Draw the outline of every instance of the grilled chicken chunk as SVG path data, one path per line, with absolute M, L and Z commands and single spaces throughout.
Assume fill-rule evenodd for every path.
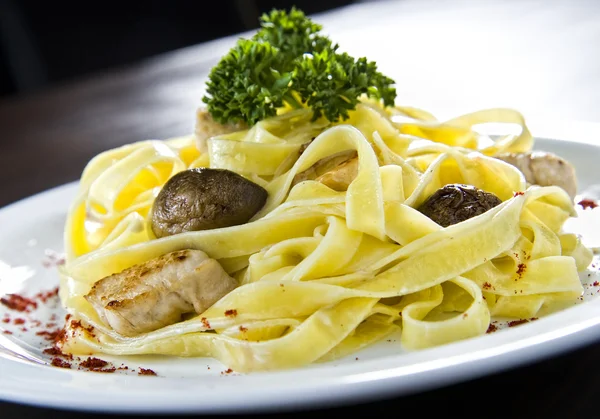
M 337 191 L 345 191 L 349 185 L 356 176 L 358 169 L 358 161 L 357 152 L 353 150 L 341 152 L 317 161 L 314 165 L 302 172 L 297 174 L 292 182 L 292 186 L 303 181 L 310 180 L 316 180 Z
M 181 321 L 183 314 L 194 312 L 200 314 L 222 297 L 238 286 L 237 281 L 226 273 L 218 262 L 199 250 L 182 250 L 163 255 L 139 265 L 135 265 L 119 273 L 108 276 L 96 282 L 85 298 L 90 302 L 101 318 L 117 332 L 125 336 L 133 336 L 154 330 Z
M 356 178 L 358 171 L 358 157 L 355 157 L 340 164 L 335 168 L 316 178 L 317 181 L 337 191 L 346 191 L 351 182 Z
M 577 180 L 574 167 L 567 161 L 552 153 L 540 151 L 522 153 L 503 153 L 494 156 L 518 168 L 524 175 L 528 183 L 543 186 L 558 186 L 565 190 L 573 199 L 577 192 Z
M 212 137 L 247 129 L 247 125 L 242 122 L 233 124 L 221 124 L 214 120 L 208 111 L 204 108 L 199 108 L 196 113 L 195 137 L 196 141 L 196 146 L 199 151 L 203 153 L 207 152 L 207 140 Z

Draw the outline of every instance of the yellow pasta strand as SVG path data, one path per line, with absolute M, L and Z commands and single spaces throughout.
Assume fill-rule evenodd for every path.
M 531 150 L 534 141 L 521 114 L 509 109 L 487 109 L 441 122 L 424 110 L 408 107 L 383 108 L 379 103 L 365 99 L 346 120 L 333 124 L 313 120 L 308 110 L 284 112 L 244 130 L 207 139 L 204 149 L 197 147 L 193 136 L 139 142 L 102 153 L 90 161 L 81 176 L 79 193 L 70 206 L 64 233 L 67 261 L 61 272 L 60 298 L 72 317 L 94 327 L 94 335 L 72 327 L 62 349 L 71 353 L 146 354 L 213 357 L 239 372 L 294 368 L 315 362 L 328 362 L 354 353 L 394 333 L 401 333 L 401 345 L 410 351 L 483 335 L 493 316 L 524 318 L 555 309 L 580 296 L 583 289 L 578 275 L 591 263 L 592 254 L 576 235 L 561 230 L 564 222 L 575 214 L 570 196 L 558 187 L 527 186 L 522 172 L 492 156 L 503 151 L 521 152 Z M 134 337 L 123 337 L 106 325 L 83 297 L 98 279 L 179 249 L 201 249 L 217 261 L 241 283 L 204 312 L 180 322 Z M 172 175 L 195 166 L 230 169 L 265 187 L 269 194 L 265 207 L 248 223 L 232 227 L 184 233 L 157 239 L 149 227 L 149 213 L 158 192 Z M 495 194 L 503 203 L 482 214 L 444 229 L 417 210 L 420 204 L 439 188 L 450 183 L 466 183 Z M 359 168 L 345 191 L 336 191 L 314 179 L 292 185 L 295 176 L 331 155 L 348 150 L 356 151 Z M 494 141 L 474 129 L 484 123 L 507 123 L 519 126 L 519 133 L 502 136 Z

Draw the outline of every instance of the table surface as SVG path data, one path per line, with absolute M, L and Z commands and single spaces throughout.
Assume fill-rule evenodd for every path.
M 444 118 L 486 107 L 510 107 L 518 109 L 527 117 L 560 119 L 570 121 L 600 122 L 600 56 L 597 52 L 600 36 L 600 1 L 503 1 L 499 0 L 465 1 L 405 0 L 397 2 L 366 2 L 313 17 L 351 54 L 376 60 L 383 72 L 391 75 L 397 82 L 399 103 L 425 108 Z M 193 130 L 195 108 L 200 105 L 206 77 L 210 69 L 235 40 L 235 36 L 168 53 L 126 68 L 115 69 L 29 96 L 0 100 L 0 125 L 2 129 L 0 165 L 4 180 L 0 188 L 0 207 L 48 188 L 78 179 L 86 163 L 99 152 L 138 140 L 171 137 L 189 133 Z M 472 404 L 486 403 L 486 416 L 539 417 L 569 417 L 598 416 L 596 389 L 600 387 L 600 368 L 596 360 L 600 347 L 598 343 L 548 360 L 433 391 L 355 406 L 335 408 L 327 413 L 401 414 L 417 408 L 430 414 L 454 412 L 464 414 Z M 1 417 L 77 417 L 81 414 L 0 402 Z M 294 412 L 289 416 L 299 416 L 307 413 Z

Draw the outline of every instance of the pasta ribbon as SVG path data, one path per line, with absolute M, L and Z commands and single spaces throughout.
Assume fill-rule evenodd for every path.
M 576 215 L 569 194 L 557 187 L 528 186 L 521 171 L 493 156 L 502 151 L 521 152 L 532 150 L 533 139 L 520 113 L 507 109 L 488 109 L 441 122 L 426 111 L 409 107 L 382 108 L 378 103 L 364 99 L 345 121 L 332 124 L 314 121 L 307 110 L 288 111 L 243 130 L 207 139 L 205 148 L 197 147 L 193 136 L 139 142 L 102 153 L 90 161 L 82 174 L 78 194 L 72 203 L 64 230 L 67 262 L 61 272 L 60 299 L 74 318 L 94 327 L 94 335 L 71 327 L 62 350 L 84 354 L 98 352 L 117 355 L 152 354 L 213 357 L 240 373 L 298 367 L 316 362 L 326 362 L 348 356 L 394 333 L 401 333 L 401 345 L 411 351 L 484 335 L 493 316 L 515 318 L 532 317 L 575 301 L 583 290 L 579 276 L 593 257 L 577 235 L 561 230 L 566 220 Z M 199 249 L 218 261 L 229 274 L 239 280 L 239 286 L 204 311 L 179 322 L 133 337 L 121 336 L 104 323 L 84 297 L 97 280 L 170 252 L 183 249 Z M 151 232 L 149 214 L 155 198 L 165 182 L 177 173 L 197 166 L 232 170 L 263 186 L 269 194 L 265 206 L 246 224 L 156 238 Z M 497 196 L 501 203 L 486 212 L 445 228 L 420 212 L 418 207 L 438 189 L 451 183 L 467 183 Z M 314 178 L 294 184 L 294 177 L 335 154 L 353 150 L 358 167 L 345 190 L 335 190 Z M 474 129 L 486 123 L 514 124 L 520 131 L 491 139 Z

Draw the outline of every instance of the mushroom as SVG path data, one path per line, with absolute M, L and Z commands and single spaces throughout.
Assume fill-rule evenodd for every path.
M 482 190 L 470 185 L 458 184 L 449 184 L 439 189 L 424 201 L 417 209 L 419 211 L 430 218 L 439 225 L 446 227 L 466 220 L 484 213 L 502 202 L 496 195 Z
M 151 212 L 151 229 L 158 238 L 189 231 L 205 230 L 233 226 L 248 222 L 265 204 L 268 194 L 265 189 L 234 172 L 224 169 L 195 168 L 180 172 L 168 180 L 159 193 L 154 202 Z

